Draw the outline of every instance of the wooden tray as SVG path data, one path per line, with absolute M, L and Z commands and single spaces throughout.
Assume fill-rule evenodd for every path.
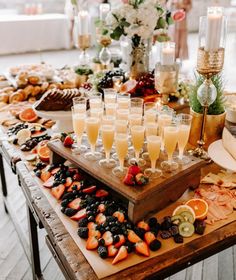
M 205 161 L 192 157 L 190 163 L 182 167 L 175 173 L 166 173 L 165 177 L 161 177 L 151 181 L 147 185 L 134 187 L 124 185 L 120 179 L 113 175 L 109 169 L 102 168 L 98 163 L 89 161 L 82 155 L 76 155 L 72 153 L 71 149 L 64 147 L 60 140 L 55 140 L 48 143 L 48 146 L 52 151 L 51 163 L 60 163 L 66 160 L 68 160 L 84 172 L 93 178 L 111 189 L 120 196 L 122 197 L 122 200 L 126 201 L 128 209 L 128 216 L 134 223 L 148 215 L 151 212 L 158 211 L 175 201 L 190 187 L 195 188 L 199 185 L 200 179 L 200 168 L 206 165 Z

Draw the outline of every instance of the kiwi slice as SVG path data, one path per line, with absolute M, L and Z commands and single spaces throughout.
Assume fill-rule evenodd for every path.
M 180 223 L 185 221 L 183 216 L 179 215 L 175 215 L 171 217 L 171 222 L 176 225 L 179 225 Z
M 188 211 L 184 211 L 179 214 L 183 217 L 184 221 L 188 222 L 193 224 L 194 223 L 194 219 L 193 215 L 189 212 Z
M 180 223 L 178 227 L 179 231 L 179 234 L 183 237 L 190 237 L 194 234 L 195 228 L 194 230 L 194 225 L 192 223 L 185 221 L 187 222 L 184 222 Z

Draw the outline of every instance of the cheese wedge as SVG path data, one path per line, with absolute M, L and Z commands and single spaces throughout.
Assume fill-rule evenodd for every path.
M 230 153 L 232 157 L 236 160 L 236 138 L 231 134 L 227 128 L 224 128 L 222 138 L 223 145 L 226 150 Z

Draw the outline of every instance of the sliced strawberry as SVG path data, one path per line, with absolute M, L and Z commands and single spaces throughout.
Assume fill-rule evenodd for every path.
M 77 173 L 73 175 L 73 180 L 76 181 L 81 181 L 83 178 L 81 174 Z
M 136 252 L 142 255 L 149 257 L 150 253 L 148 246 L 144 241 L 140 241 L 135 244 L 135 248 Z
M 113 245 L 117 248 L 121 247 L 125 242 L 126 241 L 124 235 L 121 235 L 120 233 L 119 238 L 120 239 L 119 242 L 118 242 Z
M 74 142 L 72 138 L 70 136 L 66 136 L 65 141 L 64 139 L 63 145 L 66 147 L 71 147 Z
M 155 236 L 152 232 L 148 231 L 150 232 L 146 232 L 144 236 L 144 239 L 149 246 L 151 242 L 157 238 Z
M 42 170 L 40 178 L 43 182 L 45 182 L 51 177 L 51 173 L 47 170 L 46 169 Z
M 92 230 L 96 230 L 96 226 L 98 226 L 93 222 L 89 222 L 87 226 L 87 228 L 90 230 L 88 231 Z
M 103 235 L 102 237 L 105 241 L 105 246 L 108 246 L 112 244 L 113 242 L 113 237 L 111 232 L 110 231 L 106 231 Z
M 73 182 L 71 177 L 67 177 L 66 179 L 66 183 L 65 184 L 64 183 L 65 187 L 70 187 L 71 186 Z
M 89 250 L 93 250 L 97 248 L 98 246 L 98 239 L 96 237 L 92 236 L 88 238 L 86 244 L 86 249 Z
M 81 183 L 77 181 L 75 182 L 73 182 L 69 188 L 68 187 L 67 192 L 72 192 L 73 191 L 72 187 L 75 186 L 77 186 L 77 189 L 75 190 L 80 190 L 81 188 Z
M 98 190 L 97 189 L 95 196 L 98 198 L 100 198 L 108 196 L 109 194 L 106 190 L 102 189 Z
M 97 238 L 98 240 L 101 236 L 101 235 L 100 231 L 94 229 L 90 229 L 92 230 L 89 230 L 88 236 L 91 237 L 92 236 Z
M 127 173 L 123 180 L 123 183 L 126 185 L 130 186 L 134 186 L 136 182 L 135 181 L 135 176 L 134 176 L 131 174 Z
M 112 263 L 113 265 L 127 258 L 128 254 L 127 250 L 125 246 L 121 246 L 116 256 L 113 260 Z
M 86 217 L 87 216 L 85 207 L 84 209 L 83 209 L 79 211 L 74 215 L 70 218 L 75 221 L 79 221 L 81 219 Z
M 43 186 L 47 188 L 52 188 L 53 186 L 54 180 L 54 176 L 51 176 L 47 181 L 43 183 Z
M 106 209 L 105 204 L 99 204 L 98 209 L 100 213 L 106 212 L 105 211 Z
M 128 230 L 128 236 L 127 236 L 129 241 L 133 243 L 136 243 L 142 240 L 140 238 L 133 230 Z
M 97 224 L 101 224 L 105 223 L 106 219 L 106 216 L 104 214 L 100 213 L 96 216 L 95 221 Z
M 65 190 L 65 186 L 62 184 L 58 185 L 58 186 L 51 189 L 51 192 L 54 197 L 58 200 L 61 198 L 64 193 Z
M 149 231 L 150 230 L 150 226 L 145 222 L 144 221 L 140 221 L 137 225 L 138 228 L 141 228 L 145 230 L 145 231 Z
M 92 186 L 90 187 L 89 187 L 85 189 L 83 189 L 83 193 L 89 194 L 95 191 L 96 190 L 96 186 Z
M 56 168 L 55 168 L 51 170 L 51 174 L 54 175 L 60 170 L 60 167 Z
M 120 223 L 123 223 L 125 219 L 124 213 L 119 211 L 117 211 L 113 213 L 113 216 L 117 218 Z
M 108 257 L 113 257 L 117 254 L 118 250 L 114 245 L 109 245 L 107 249 L 108 251 Z
M 75 199 L 69 203 L 67 207 L 77 210 L 80 210 L 81 208 L 80 203 L 81 205 L 81 199 L 79 198 L 77 198 Z
M 141 170 L 137 163 L 135 164 L 134 164 L 130 166 L 129 167 L 127 173 L 132 174 L 134 176 L 136 176 L 139 172 L 140 174 Z

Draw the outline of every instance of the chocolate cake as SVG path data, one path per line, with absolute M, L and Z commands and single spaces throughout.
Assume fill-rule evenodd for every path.
M 76 89 L 66 89 L 62 90 L 58 89 L 51 89 L 46 92 L 45 93 L 37 103 L 35 107 L 36 110 L 43 111 L 69 111 L 73 105 L 73 98 L 83 96 L 83 94 L 79 92 L 79 90 L 75 88 Z

